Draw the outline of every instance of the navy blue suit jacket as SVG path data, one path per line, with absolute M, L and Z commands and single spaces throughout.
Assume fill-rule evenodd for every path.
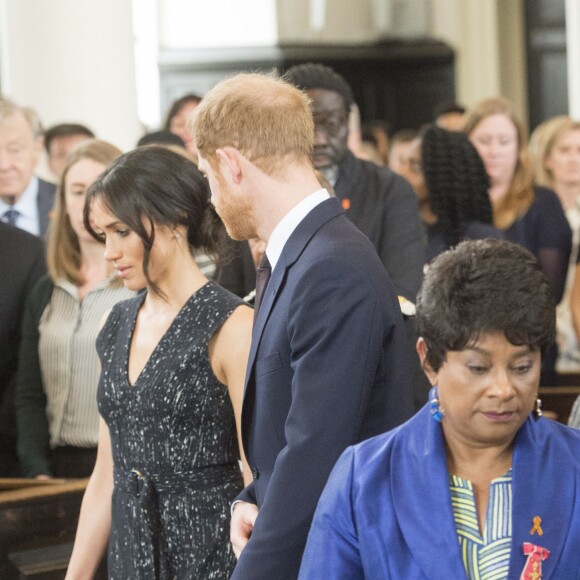
M 16 373 L 18 349 L 20 344 L 21 324 L 26 298 L 41 276 L 46 272 L 44 244 L 39 238 L 25 231 L 8 225 L 0 221 L 0 401 L 0 477 L 15 476 L 16 448 L 16 422 L 14 404 L 14 394 L 16 386 Z
M 38 190 L 37 199 L 38 213 L 40 237 L 44 237 L 47 231 L 50 221 L 50 212 L 52 211 L 55 201 L 56 186 L 39 178 L 38 181 Z
M 393 286 L 372 244 L 346 217 L 339 201 L 333 198 L 320 204 L 307 215 L 288 240 L 267 286 L 255 324 L 247 374 L 242 416 L 242 437 L 248 461 L 254 474 L 254 481 L 237 498 L 258 504 L 260 511 L 251 538 L 241 556 L 232 578 L 258 580 L 296 578 L 314 510 L 334 463 L 347 446 L 390 429 L 406 420 L 413 412 L 411 373 L 407 341 L 399 306 Z

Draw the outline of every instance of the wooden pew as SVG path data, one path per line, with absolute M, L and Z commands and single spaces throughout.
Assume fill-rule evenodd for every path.
M 0 479 L 0 579 L 5 580 L 22 580 L 26 579 L 47 580 L 59 580 L 64 578 L 71 552 L 77 525 L 81 502 L 88 480 L 49 480 L 13 479 Z M 101 569 L 97 578 L 106 580 L 106 571 Z

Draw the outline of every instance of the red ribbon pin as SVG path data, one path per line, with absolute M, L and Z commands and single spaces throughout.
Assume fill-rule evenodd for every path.
M 528 556 L 527 560 L 519 580 L 538 580 L 542 578 L 542 562 L 548 558 L 550 554 L 548 549 L 526 542 L 523 545 L 523 553 Z

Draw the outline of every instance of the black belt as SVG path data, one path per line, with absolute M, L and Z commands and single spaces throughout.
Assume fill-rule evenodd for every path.
M 128 493 L 134 497 L 140 510 L 143 523 L 142 527 L 146 537 L 142 538 L 150 548 L 153 555 L 155 572 L 155 578 L 169 578 L 169 569 L 162 544 L 162 536 L 160 532 L 160 518 L 158 506 L 158 493 L 182 493 L 188 490 L 202 489 L 216 485 L 239 481 L 242 477 L 238 462 L 228 464 L 204 467 L 192 472 L 149 474 L 137 469 L 126 470 L 114 467 L 114 480 L 115 488 Z
M 114 483 L 117 488 L 137 496 L 141 494 L 141 488 L 146 485 L 152 484 L 156 492 L 160 493 L 167 492 L 182 493 L 188 490 L 201 489 L 239 480 L 241 473 L 238 461 L 228 464 L 204 467 L 192 472 L 150 474 L 138 469 L 124 470 L 115 466 L 114 473 Z

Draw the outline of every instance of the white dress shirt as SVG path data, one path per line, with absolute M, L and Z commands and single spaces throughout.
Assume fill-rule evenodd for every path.
M 5 221 L 3 217 L 6 211 L 13 209 L 19 212 L 16 222 L 17 227 L 37 236 L 40 235 L 40 231 L 38 209 L 37 199 L 38 195 L 39 182 L 37 177 L 33 176 L 24 192 L 16 203 L 12 206 L 0 199 L 0 218 Z
M 273 272 L 286 243 L 301 221 L 318 205 L 331 197 L 326 189 L 321 189 L 309 195 L 301 201 L 284 216 L 274 229 L 268 241 L 266 253 Z

